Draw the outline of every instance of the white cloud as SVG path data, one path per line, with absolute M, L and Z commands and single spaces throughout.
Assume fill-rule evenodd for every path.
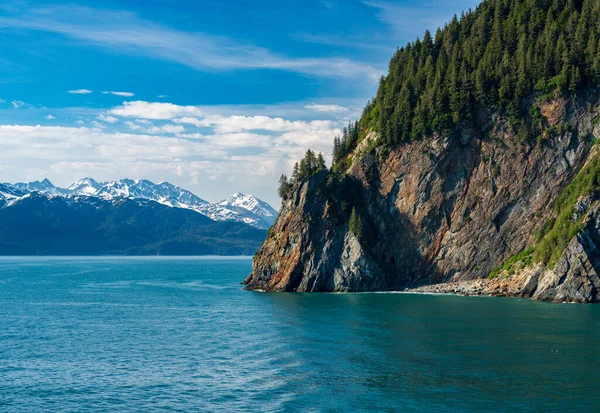
M 208 125 L 205 119 L 202 119 L 190 117 L 183 117 L 179 118 L 173 119 L 174 122 L 188 124 L 193 125 L 197 127 L 201 127 L 208 126 Z
M 137 101 L 132 101 L 130 102 L 124 102 L 123 105 L 115 108 L 110 111 L 111 114 L 124 117 L 131 117 L 144 119 L 165 120 L 169 120 L 181 116 L 200 116 L 202 113 L 200 109 L 194 106 L 182 106 L 170 103 Z
M 51 126 L 9 125 L 0 125 L 0 146 L 4 147 L 0 155 L 0 159 L 10 159 L 16 155 L 31 159 L 49 160 L 108 161 L 118 159 L 131 161 L 149 159 L 172 159 L 176 157 L 185 158 L 192 156 L 224 156 L 225 153 L 203 142 L 196 142 L 173 137 L 143 134 L 136 134 L 116 132 L 109 132 L 96 128 Z
M 315 103 L 304 106 L 305 109 L 309 109 L 314 111 L 328 113 L 337 113 L 344 112 L 348 111 L 348 108 L 338 105 L 333 104 L 329 105 L 321 104 L 313 104 Z
M 130 92 L 114 91 L 102 91 L 103 94 L 108 94 L 116 96 L 127 97 L 131 97 L 135 96 L 135 93 Z
M 112 124 L 116 123 L 119 121 L 118 118 L 109 115 L 101 114 L 96 118 L 99 119 L 101 121 Z
M 370 52 L 375 51 L 380 52 L 385 55 L 386 60 L 392 52 L 393 53 L 395 46 L 391 46 L 389 43 L 389 39 L 382 39 L 376 36 L 372 33 L 368 36 L 363 36 L 351 37 L 339 35 L 304 33 L 297 33 L 289 35 L 294 39 L 308 43 L 320 44 L 355 49 L 366 49 Z
M 299 131 L 308 131 L 318 129 L 332 129 L 334 122 L 329 120 L 303 121 L 299 120 L 293 121 L 284 119 L 279 117 L 259 116 L 246 116 L 236 115 L 224 117 L 217 115 L 211 115 L 203 118 L 199 118 L 183 117 L 174 119 L 174 122 L 181 123 L 191 124 L 197 127 L 210 127 L 219 133 L 231 133 L 247 131 L 263 131 L 276 132 Z
M 140 19 L 134 13 L 70 6 L 56 6 L 40 9 L 32 9 L 26 14 L 0 17 L 0 25 L 19 28 L 57 33 L 127 54 L 143 55 L 155 58 L 179 63 L 197 70 L 222 70 L 263 69 L 280 70 L 315 76 L 365 78 L 377 81 L 383 70 L 374 68 L 370 65 L 341 57 L 314 58 L 306 57 L 290 57 L 235 39 L 213 36 L 202 33 L 181 31 Z
M 151 122 L 144 120 L 136 120 L 135 122 L 131 121 L 125 121 L 124 123 L 128 128 L 132 130 L 150 134 L 183 134 L 186 130 L 182 125 L 166 124 L 156 126 Z
M 142 128 L 143 127 L 131 121 L 126 121 L 123 123 L 131 129 L 134 130 L 141 130 Z
M 25 102 L 18 100 L 12 100 L 11 103 L 14 108 L 30 108 L 33 106 Z
M 94 93 L 90 90 L 86 89 L 74 89 L 76 90 L 71 90 L 67 91 L 67 93 L 72 94 L 89 94 Z
M 146 130 L 147 133 L 158 134 L 164 133 L 171 134 L 177 134 L 185 132 L 185 128 L 180 125 L 166 124 L 165 125 L 157 126 L 153 126 L 147 129 Z
M 56 117 L 50 114 L 49 114 L 45 116 L 45 119 L 52 120 L 56 119 Z
M 301 159 L 307 148 L 323 152 L 328 160 L 333 137 L 339 134 L 342 122 L 338 120 L 299 120 L 261 115 L 231 115 L 234 107 L 209 107 L 183 106 L 170 103 L 132 102 L 100 114 L 95 118 L 81 117 L 76 123 L 86 123 L 89 127 L 10 125 L 0 125 L 0 163 L 12 172 L 3 179 L 21 180 L 33 170 L 39 175 L 68 184 L 79 176 L 89 175 L 102 180 L 130 177 L 145 177 L 159 181 L 168 181 L 188 188 L 207 198 L 217 200 L 228 192 L 244 191 L 261 195 L 268 201 L 278 203 L 275 193 L 277 179 L 283 173 L 289 174 L 294 162 Z M 260 109 L 242 106 L 236 110 L 257 113 Z M 121 116 L 122 120 L 108 130 L 107 124 Z M 302 103 L 295 106 L 306 116 Z M 228 115 L 217 114 L 220 109 Z

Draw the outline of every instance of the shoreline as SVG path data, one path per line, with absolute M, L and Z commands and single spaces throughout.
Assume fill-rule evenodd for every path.
M 539 299 L 534 298 L 535 289 L 525 288 L 521 280 L 517 280 L 518 277 L 499 277 L 492 279 L 480 279 L 442 283 L 438 284 L 424 285 L 403 290 L 404 293 L 443 295 L 474 296 L 483 296 L 513 298 L 522 298 L 540 302 L 565 303 L 595 303 L 593 302 L 575 299 L 563 300 Z

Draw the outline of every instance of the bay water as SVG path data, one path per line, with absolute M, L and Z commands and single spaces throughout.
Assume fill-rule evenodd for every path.
M 420 295 L 387 293 L 333 294 L 265 293 L 243 291 L 240 283 L 251 270 L 251 258 L 227 258 L 9 257 L 0 258 L 0 412 L 277 412 L 284 411 L 329 412 L 369 411 L 436 412 L 535 412 L 600 411 L 600 306 L 540 303 L 521 299 Z

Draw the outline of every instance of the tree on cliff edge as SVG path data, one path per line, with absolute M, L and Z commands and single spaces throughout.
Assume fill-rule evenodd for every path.
M 281 175 L 279 182 L 278 194 L 281 199 L 286 199 L 288 196 L 291 189 L 291 184 L 288 180 L 288 177 L 285 175 Z

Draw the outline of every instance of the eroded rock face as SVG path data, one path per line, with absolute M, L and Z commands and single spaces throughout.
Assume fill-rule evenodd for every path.
M 587 217 L 587 223 L 584 228 L 569 244 L 553 269 L 546 271 L 540 279 L 536 290 L 533 295 L 533 299 L 560 302 L 564 301 L 583 302 L 600 302 L 600 277 L 598 273 L 600 266 L 600 228 L 599 224 L 600 214 L 600 207 L 597 203 L 595 207 Z
M 385 278 L 378 266 L 364 251 L 358 239 L 351 233 L 347 233 L 345 237 L 341 255 L 338 265 L 335 267 L 333 275 L 334 287 L 334 291 L 374 291 L 386 289 Z
M 508 120 L 499 115 L 482 112 L 475 122 L 461 125 L 453 134 L 405 144 L 385 156 L 379 151 L 364 155 L 358 149 L 346 176 L 356 184 L 356 196 L 367 236 L 359 241 L 348 234 L 347 219 L 341 221 L 326 198 L 319 194 L 327 177 L 322 173 L 301 184 L 289 199 L 284 201 L 278 219 L 256 257 L 252 273 L 246 280 L 247 288 L 274 291 L 346 291 L 399 290 L 425 284 L 471 280 L 487 277 L 492 269 L 533 243 L 535 235 L 545 220 L 552 216 L 552 203 L 587 161 L 594 136 L 599 137 L 600 130 L 591 121 L 598 112 L 597 91 L 590 91 L 576 100 L 557 100 L 546 108 L 555 124 L 570 124 L 570 131 L 541 143 L 521 143 L 511 130 Z M 529 280 L 528 292 L 540 292 L 535 281 Z M 575 287 L 572 283 L 564 295 L 573 294 Z M 576 287 L 585 296 L 584 287 Z
M 524 297 L 536 300 L 558 302 L 576 302 L 587 303 L 600 302 L 600 199 L 588 197 L 580 205 L 588 205 L 588 209 L 581 212 L 586 214 L 584 228 L 569 244 L 556 264 L 553 268 L 546 268 L 539 263 L 519 270 L 516 274 L 503 274 L 492 280 L 485 279 L 445 283 L 418 287 L 408 291 L 420 293 L 434 293 L 443 294 L 448 293 L 464 295 L 488 295 L 514 297 Z M 591 198 L 593 203 L 589 203 Z

